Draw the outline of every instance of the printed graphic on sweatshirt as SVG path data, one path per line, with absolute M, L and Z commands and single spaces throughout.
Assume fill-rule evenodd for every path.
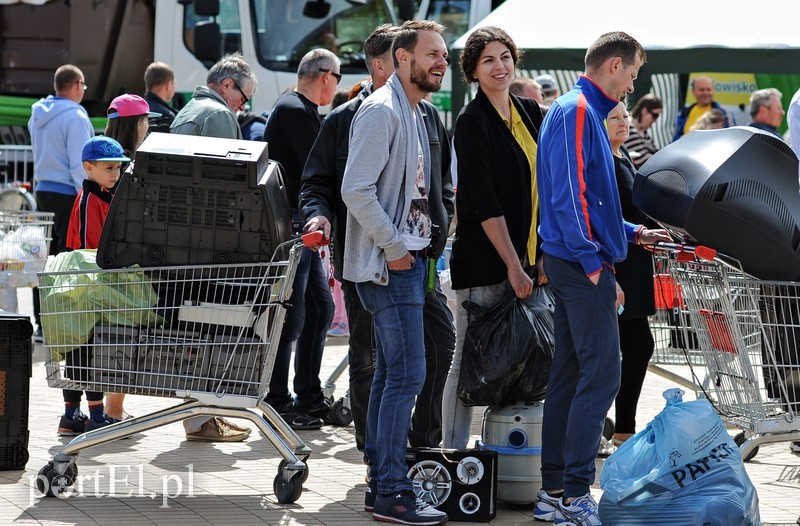
M 423 150 L 421 144 L 418 143 L 418 160 L 416 173 L 416 177 L 409 214 L 403 229 L 402 233 L 411 236 L 429 239 L 431 236 L 431 222 L 428 203 L 428 192 L 425 179 Z

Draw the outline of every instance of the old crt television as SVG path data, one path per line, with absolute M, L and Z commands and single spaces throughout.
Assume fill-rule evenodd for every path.
M 101 268 L 121 268 L 137 265 L 144 267 L 181 265 L 222 265 L 232 263 L 269 262 L 279 245 L 292 237 L 291 216 L 280 164 L 268 159 L 268 143 L 173 134 L 151 133 L 136 152 L 133 173 L 123 176 L 111 204 L 98 247 L 97 262 Z
M 798 181 L 798 160 L 791 148 L 778 137 L 750 127 L 734 127 L 725 129 L 693 132 L 662 149 L 644 164 L 634 179 L 633 202 L 647 215 L 692 243 L 706 245 L 740 261 L 744 270 L 758 279 L 789 281 L 800 279 L 800 191 Z

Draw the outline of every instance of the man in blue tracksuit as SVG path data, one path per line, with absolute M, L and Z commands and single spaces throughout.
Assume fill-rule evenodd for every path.
M 587 526 L 599 525 L 597 506 L 590 493 L 595 473 L 594 465 L 605 417 L 618 391 L 620 378 L 620 360 L 617 309 L 625 300 L 614 279 L 614 264 L 626 257 L 628 241 L 639 244 L 671 239 L 665 230 L 651 230 L 625 222 L 622 217 L 609 138 L 603 122 L 607 115 L 633 88 L 633 83 L 645 58 L 645 52 L 636 40 L 621 31 L 602 35 L 588 50 L 585 59 L 586 70 L 573 89 L 553 103 L 541 127 L 537 155 L 537 179 L 540 203 L 540 227 L 545 271 L 555 293 L 555 351 L 545 404 L 542 434 L 542 490 L 534 511 L 534 518 Z

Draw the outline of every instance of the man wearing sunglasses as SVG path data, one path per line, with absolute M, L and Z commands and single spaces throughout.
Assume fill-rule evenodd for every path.
M 291 428 L 298 430 L 320 428 L 331 408 L 323 394 L 319 374 L 326 336 L 334 315 L 334 304 L 320 255 L 304 247 L 296 273 L 293 290 L 278 347 L 266 401 L 275 408 Z M 325 49 L 312 49 L 302 58 L 298 67 L 296 87 L 278 98 L 269 115 L 263 139 L 269 143 L 269 157 L 281 164 L 296 233 L 302 228 L 298 207 L 302 171 L 321 126 L 321 120 L 318 107 L 330 104 L 340 79 L 340 61 L 334 53 Z M 295 344 L 294 399 L 288 387 L 291 352 Z
M 233 139 L 242 139 L 242 134 L 234 112 L 244 107 L 256 89 L 257 81 L 254 72 L 238 52 L 223 57 L 209 70 L 206 86 L 198 86 L 192 94 L 192 98 L 176 116 L 170 128 L 170 133 Z M 183 420 L 187 440 L 213 442 L 237 442 L 245 440 L 250 434 L 249 427 L 241 427 L 220 417 L 207 417 L 203 416 Z

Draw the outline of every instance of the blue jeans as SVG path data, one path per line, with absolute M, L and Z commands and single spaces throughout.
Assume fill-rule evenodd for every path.
M 292 396 L 288 388 L 288 381 L 292 347 L 296 341 L 294 387 L 299 407 L 310 408 L 321 403 L 323 397 L 319 376 L 321 361 L 327 333 L 334 315 L 334 304 L 319 254 L 307 248 L 303 248 L 293 284 L 292 294 L 289 299 L 290 307 L 287 309 L 270 380 L 270 387 L 266 402 L 275 407 L 279 407 L 291 401 Z
M 371 388 L 365 437 L 365 451 L 371 472 L 371 478 L 377 481 L 379 493 L 385 494 L 412 489 L 411 481 L 407 476 L 408 469 L 404 460 L 411 419 L 416 397 L 421 392 L 426 373 L 423 321 L 423 308 L 425 301 L 424 283 L 426 271 L 424 259 L 417 257 L 414 266 L 406 271 L 390 271 L 388 285 L 384 286 L 369 282 L 357 283 L 356 288 L 365 309 L 373 315 L 376 341 L 376 368 Z
M 546 490 L 564 489 L 565 497 L 577 497 L 588 493 L 595 478 L 595 463 L 605 418 L 616 396 L 620 382 L 620 349 L 616 306 L 616 284 L 613 272 L 607 268 L 602 269 L 598 286 L 591 282 L 579 264 L 544 254 L 544 267 L 555 296 L 554 326 L 555 348 L 544 407 L 542 430 L 542 487 Z
M 438 447 L 442 437 L 442 399 L 455 346 L 456 335 L 453 317 L 437 276 L 434 289 L 426 293 L 423 314 L 425 348 L 426 376 L 421 393 L 417 396 L 408 438 L 411 447 Z M 343 279 L 342 283 L 350 333 L 348 354 L 349 366 L 349 392 L 357 449 L 363 452 L 365 448 L 365 432 L 370 391 L 375 369 L 375 346 L 374 327 L 372 315 L 364 309 L 354 283 Z

